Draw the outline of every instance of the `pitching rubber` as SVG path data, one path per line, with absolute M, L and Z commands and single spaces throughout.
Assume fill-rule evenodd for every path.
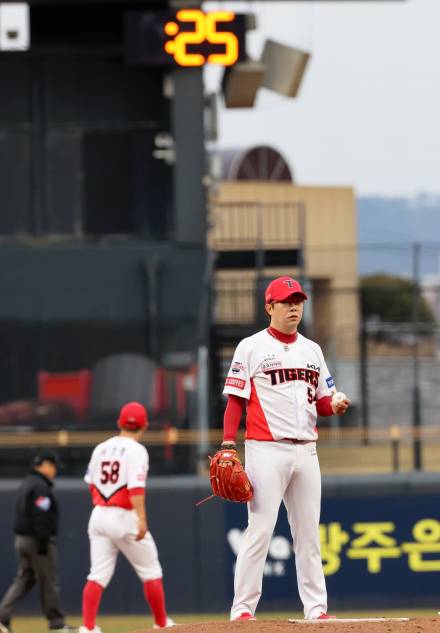
M 289 619 L 287 622 L 295 624 L 321 624 L 346 623 L 369 622 L 402 622 L 409 621 L 409 618 L 393 618 L 380 617 L 376 618 L 335 618 L 326 620 L 312 619 L 308 620 L 300 619 Z

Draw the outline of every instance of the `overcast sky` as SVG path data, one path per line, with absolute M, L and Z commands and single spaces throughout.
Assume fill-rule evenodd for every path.
M 229 7 L 258 15 L 258 30 L 248 35 L 248 50 L 253 58 L 259 58 L 266 37 L 306 50 L 312 54 L 298 97 L 289 99 L 264 89 L 260 90 L 255 109 L 221 109 L 219 147 L 250 147 L 257 144 L 269 144 L 279 149 L 289 162 L 298 184 L 335 185 L 352 185 L 360 195 L 412 196 L 422 192 L 440 193 L 440 0 L 372 1 L 336 1 L 284 2 L 208 3 L 205 8 Z M 214 89 L 218 84 L 219 70 L 212 67 L 206 73 L 207 88 Z

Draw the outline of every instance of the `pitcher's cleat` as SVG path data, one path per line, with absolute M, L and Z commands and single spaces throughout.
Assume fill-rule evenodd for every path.
M 249 612 L 245 612 L 241 614 L 236 618 L 235 617 L 233 621 L 254 621 L 258 619 Z
M 159 625 L 155 624 L 153 626 L 154 629 L 167 628 L 178 626 L 171 618 L 167 617 L 166 623 L 165 626 L 161 627 Z

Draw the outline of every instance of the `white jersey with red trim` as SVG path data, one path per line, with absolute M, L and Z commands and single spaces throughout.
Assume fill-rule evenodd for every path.
M 95 447 L 84 479 L 90 486 L 94 505 L 111 506 L 117 506 L 128 509 L 132 509 L 132 504 L 130 500 L 130 494 L 138 492 L 143 494 L 146 483 L 149 463 L 148 453 L 145 447 L 138 442 L 131 438 L 118 435 L 106 440 Z
M 237 346 L 226 381 L 223 393 L 236 395 L 248 400 L 246 418 L 246 439 L 263 440 L 279 440 L 285 438 L 294 438 L 302 440 L 316 440 L 318 436 L 316 426 L 317 413 L 315 404 L 317 399 L 331 394 L 335 389 L 334 382 L 325 362 L 321 348 L 318 344 L 299 334 L 293 343 L 285 343 L 275 338 L 265 329 L 241 341 Z

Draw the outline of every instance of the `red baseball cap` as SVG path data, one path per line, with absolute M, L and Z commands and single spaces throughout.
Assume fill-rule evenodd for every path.
M 265 293 L 265 301 L 267 304 L 273 302 L 280 302 L 284 301 L 293 295 L 300 295 L 305 300 L 309 299 L 304 292 L 299 282 L 288 276 L 283 276 L 273 280 L 268 286 Z
M 129 402 L 122 407 L 119 416 L 118 423 L 119 427 L 129 430 L 133 430 L 133 431 L 145 428 L 148 424 L 148 419 L 146 410 L 144 406 L 137 402 Z

